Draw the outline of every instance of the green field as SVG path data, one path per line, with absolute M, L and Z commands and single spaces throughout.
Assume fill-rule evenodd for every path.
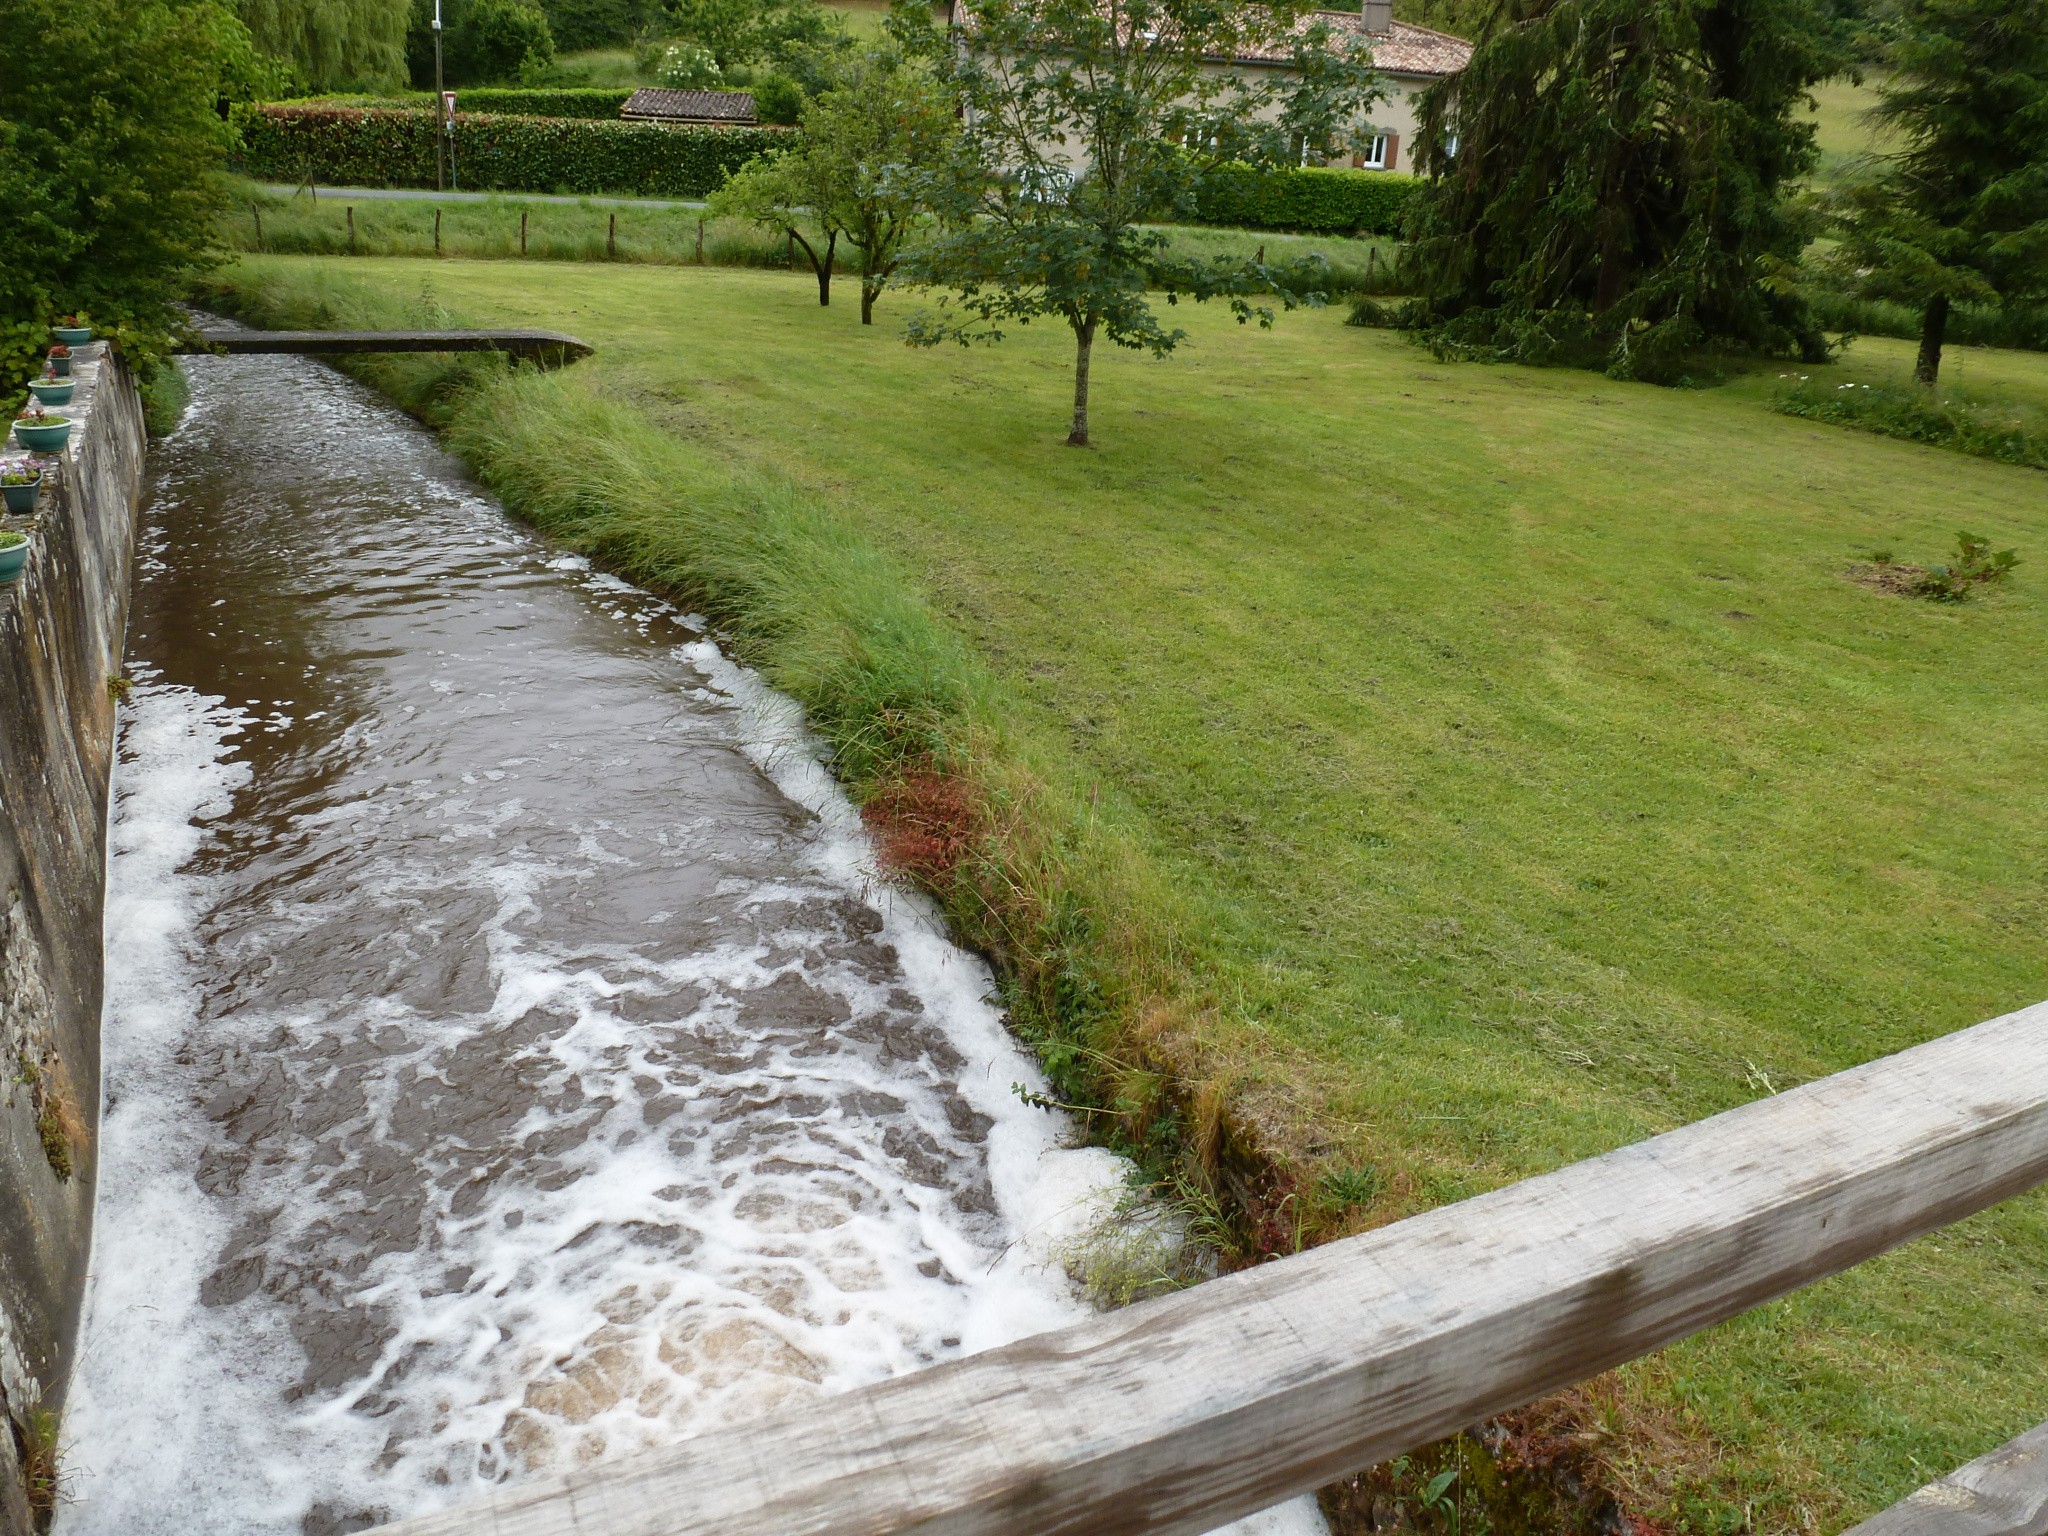
M 2048 480 L 2037 473 L 1772 415 L 1773 369 L 1716 390 L 1656 390 L 1574 372 L 1438 364 L 1399 336 L 1344 327 L 1338 309 L 1288 315 L 1266 333 L 1206 307 L 1174 311 L 1192 345 L 1166 362 L 1097 349 L 1093 451 L 1061 447 L 1071 374 L 1068 333 L 1034 325 L 991 349 L 912 351 L 899 338 L 914 299 L 891 293 L 871 330 L 788 274 L 736 269 L 245 259 L 231 279 L 250 293 L 359 280 L 408 303 L 424 290 L 471 321 L 559 326 L 597 344 L 596 359 L 545 384 L 575 420 L 602 411 L 664 432 L 696 460 L 781 476 L 885 554 L 995 676 L 1016 727 L 1103 807 L 1178 901 L 1176 962 L 1202 997 L 1218 1071 L 1287 1130 L 1297 1155 L 1369 1192 L 1361 1220 L 1382 1220 L 1634 1140 L 2048 996 Z M 2034 1195 L 1677 1347 L 1622 1374 L 1616 1469 L 1669 1530 L 1829 1531 L 2048 1416 L 2048 1199 Z M 1956 608 L 1879 594 L 1845 574 L 1874 545 L 1916 562 L 1943 557 L 1963 527 L 2020 550 L 2006 588 Z M 1956 351 L 1957 376 L 2019 391 L 2048 391 L 2048 359 Z M 1841 370 L 1859 379 L 1904 366 L 1902 345 L 1860 342 Z

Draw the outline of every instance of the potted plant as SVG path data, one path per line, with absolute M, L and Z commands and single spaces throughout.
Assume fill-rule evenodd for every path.
M 67 346 L 78 346 L 88 344 L 94 335 L 87 316 L 73 314 L 63 317 L 53 329 L 57 342 Z
M 47 367 L 57 378 L 69 378 L 71 373 L 71 352 L 69 346 L 61 342 L 51 348 L 48 354 Z
M 30 405 L 24 414 L 17 416 L 14 422 L 15 435 L 23 447 L 35 452 L 58 453 L 64 449 L 72 426 L 70 418 L 46 414 L 38 401 Z
M 26 564 L 30 546 L 25 535 L 16 531 L 0 530 L 0 584 L 11 583 L 19 578 Z
M 9 514 L 24 515 L 33 513 L 43 478 L 43 470 L 26 457 L 0 462 L 0 496 L 4 496 L 5 509 Z
M 53 367 L 46 366 L 44 377 L 30 382 L 28 387 L 38 402 L 46 406 L 58 406 L 70 403 L 75 387 L 75 380 L 58 378 Z

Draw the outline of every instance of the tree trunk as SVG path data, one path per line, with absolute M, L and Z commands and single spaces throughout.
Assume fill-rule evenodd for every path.
M 837 232 L 833 231 L 829 236 L 823 261 L 818 263 L 814 257 L 819 285 L 820 303 L 821 307 L 829 307 L 829 292 L 836 244 Z
M 861 324 L 872 325 L 873 306 L 881 290 L 881 284 L 878 280 L 873 282 L 863 281 L 861 296 Z
M 1088 401 L 1091 352 L 1098 321 L 1092 314 L 1084 321 L 1074 325 L 1077 342 L 1073 422 L 1067 446 L 1089 447 Z
M 1944 293 L 1929 300 L 1924 311 L 1915 375 L 1918 383 L 1931 386 L 1937 382 L 1950 306 L 1950 298 Z

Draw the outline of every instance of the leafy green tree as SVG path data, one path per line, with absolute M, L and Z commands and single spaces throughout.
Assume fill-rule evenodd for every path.
M 628 46 L 654 23 L 660 11 L 654 0 L 542 0 L 556 48 L 565 52 Z
M 815 88 L 806 78 L 805 58 L 818 49 L 829 54 L 844 48 L 848 40 L 841 21 L 816 0 L 668 0 L 668 26 L 676 36 L 708 48 L 726 76 L 765 62 Z
M 510 82 L 535 76 L 553 62 L 557 45 L 545 12 L 532 0 L 442 0 L 444 81 L 450 89 Z M 424 90 L 434 86 L 433 0 L 412 0 L 413 12 L 406 45 L 408 69 L 413 86 Z
M 316 91 L 387 89 L 403 78 L 410 0 L 238 0 L 237 10 L 259 50 L 283 62 L 303 86 Z
M 943 228 L 912 253 L 905 267 L 921 284 L 947 290 L 938 314 L 913 322 L 912 341 L 997 339 L 1003 324 L 1057 316 L 1075 337 L 1075 388 L 1069 445 L 1088 446 L 1091 353 L 1098 338 L 1163 357 L 1185 340 L 1185 332 L 1160 325 L 1149 295 L 1163 289 L 1169 301 L 1227 296 L 1239 320 L 1271 324 L 1272 311 L 1248 304 L 1245 294 L 1278 290 L 1290 306 L 1293 287 L 1262 264 L 1233 259 L 1175 260 L 1154 221 L 1190 214 L 1198 188 L 1184 140 L 1206 143 L 1210 125 L 1270 110 L 1273 90 L 1219 63 L 1270 50 L 1292 34 L 1295 12 L 1222 0 L 975 0 L 957 34 L 931 49 L 940 77 L 965 107 L 960 145 L 932 194 Z
M 784 230 L 792 241 L 802 243 L 820 283 L 820 304 L 828 304 L 832 258 L 838 243 L 845 242 L 859 257 L 862 324 L 872 324 L 874 303 L 900 265 L 907 242 L 928 210 L 929 172 L 945 158 L 957 133 L 952 100 L 927 69 L 892 45 L 858 50 L 847 63 L 836 86 L 802 108 L 800 137 L 793 146 L 742 166 L 713 200 L 713 211 Z M 827 242 L 821 252 L 802 229 L 809 221 Z
M 1177 132 L 1203 166 L 1234 160 L 1272 168 L 1325 162 L 1346 154 L 1371 133 L 1369 109 L 1386 98 L 1367 40 L 1352 31 L 1340 41 L 1327 20 L 1315 16 L 1289 39 L 1290 68 L 1226 93 L 1205 112 L 1184 111 Z
M 1409 262 L 1440 352 L 1602 366 L 1617 376 L 1671 379 L 1694 349 L 1709 344 L 1816 356 L 1823 344 L 1800 304 L 1791 278 L 1805 238 L 1782 195 L 1815 161 L 1808 89 L 1840 67 L 1841 51 L 1817 0 L 1533 0 L 1527 12 L 1479 46 L 1463 75 L 1424 93 L 1418 159 L 1433 179 L 1416 212 Z
M 1913 304 L 1923 315 L 1915 377 L 1929 385 L 1937 381 L 1952 304 L 1959 302 L 1999 305 L 2048 298 L 2048 0 L 1905 0 L 1896 27 L 1876 117 L 1897 142 L 1879 178 L 1846 191 L 1836 265 L 1861 295 Z
M 185 280 L 211 264 L 214 221 L 225 197 L 219 172 L 231 135 L 220 105 L 257 67 L 248 29 L 230 10 L 209 0 L 0 0 L 0 35 L 7 39 L 7 67 L 0 70 L 0 349 L 0 381 L 18 380 L 47 343 L 47 323 L 55 314 L 83 310 L 145 370 L 167 350 Z

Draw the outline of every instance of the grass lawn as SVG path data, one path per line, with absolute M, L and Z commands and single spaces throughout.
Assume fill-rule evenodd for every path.
M 358 254 L 432 256 L 438 212 L 443 256 L 486 260 L 519 259 L 523 217 L 528 260 L 696 264 L 700 209 L 582 201 L 572 204 L 502 193 L 484 202 L 364 199 L 331 193 L 316 200 L 303 193 L 277 193 L 254 181 L 234 182 L 233 211 L 220 222 L 223 241 L 236 250 L 255 251 L 258 215 L 266 252 L 295 255 L 344 255 L 350 252 L 349 216 L 353 212 Z M 1318 255 L 1329 264 L 1331 295 L 1381 282 L 1395 255 L 1395 242 L 1381 239 L 1302 235 L 1194 226 L 1164 226 L 1170 254 L 1177 257 L 1251 256 L 1261 251 L 1276 264 Z M 703 257 L 709 265 L 783 266 L 787 247 L 779 233 L 734 220 L 704 219 Z M 858 260 L 842 249 L 835 270 L 858 271 Z
M 889 294 L 872 329 L 787 274 L 743 270 L 267 258 L 244 261 L 236 280 L 305 282 L 342 272 L 410 299 L 424 286 L 467 319 L 559 325 L 600 348 L 570 379 L 720 457 L 785 474 L 888 551 L 1009 689 L 1021 725 L 1099 793 L 1186 902 L 1183 965 L 1214 1002 L 1215 1053 L 1314 1158 L 1376 1192 L 1372 1220 L 1448 1200 L 1660 1131 L 2048 996 L 2048 482 L 2037 473 L 1773 415 L 1769 371 L 1716 391 L 1667 391 L 1570 372 L 1439 364 L 1398 336 L 1344 327 L 1339 309 L 1285 315 L 1271 332 L 1236 327 L 1221 309 L 1180 307 L 1193 344 L 1167 362 L 1097 349 L 1093 451 L 1061 447 L 1071 386 L 1069 334 L 1033 325 L 993 349 L 912 351 L 899 338 L 912 298 Z M 1670 1440 L 1635 1468 L 1683 1530 L 1831 1530 L 2048 1416 L 2048 1198 L 2036 1194 L 1686 1343 L 1622 1375 L 1635 1424 L 1660 1419 Z M 2019 549 L 2022 565 L 2003 591 L 1952 609 L 1876 593 L 1843 575 L 1875 543 L 1910 561 L 1943 556 L 1962 526 Z M 2017 388 L 2048 389 L 2048 358 L 1956 352 L 1955 362 Z M 1890 365 L 1892 344 L 1863 341 L 1843 369 Z

